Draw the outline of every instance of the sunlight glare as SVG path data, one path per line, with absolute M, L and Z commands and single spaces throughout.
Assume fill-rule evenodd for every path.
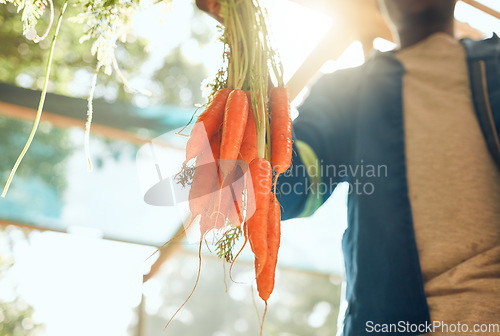
M 329 60 L 321 67 L 320 71 L 325 74 L 327 73 L 331 73 L 338 70 L 360 66 L 364 63 L 364 57 L 363 50 L 361 42 L 357 41 L 353 41 L 343 53 L 335 60 Z
M 280 54 L 285 70 L 284 78 L 286 83 L 293 74 L 300 66 L 326 33 L 332 24 L 332 19 L 321 13 L 288 0 L 275 0 L 267 2 L 267 6 L 269 17 L 269 23 L 273 41 Z
M 397 44 L 395 43 L 382 38 L 375 38 L 373 42 L 373 45 L 374 49 L 379 50 L 377 51 L 385 52 L 393 50 L 397 47 Z
M 494 17 L 483 12 L 467 4 L 462 2 L 458 2 L 455 11 L 455 18 L 458 20 L 469 24 L 476 29 L 489 35 L 493 32 L 500 34 L 500 27 L 499 20 Z M 481 2 L 488 6 L 497 10 L 500 10 L 500 3 L 498 0 L 489 2 L 484 0 L 479 2 Z

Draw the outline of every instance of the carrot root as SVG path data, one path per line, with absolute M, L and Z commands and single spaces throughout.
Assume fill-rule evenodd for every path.
M 264 311 L 260 325 L 260 331 L 259 335 L 262 336 L 263 332 L 263 327 L 267 311 L 267 307 L 268 307 L 267 301 L 265 301 L 265 307 Z
M 184 306 L 189 300 L 194 293 L 195 290 L 198 284 L 201 272 L 201 268 L 202 262 L 201 254 L 202 240 L 200 240 L 198 255 L 199 261 L 199 265 L 198 269 L 197 276 L 194 286 L 191 292 L 187 298 L 184 302 L 177 310 L 169 320 L 165 326 L 164 329 L 166 329 L 178 313 Z

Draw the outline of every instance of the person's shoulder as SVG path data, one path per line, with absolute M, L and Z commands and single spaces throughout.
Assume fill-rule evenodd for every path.
M 314 85 L 318 87 L 330 88 L 337 88 L 344 92 L 357 89 L 363 83 L 369 82 L 373 77 L 377 77 L 381 75 L 400 75 L 404 73 L 404 69 L 400 61 L 396 59 L 394 51 L 381 52 L 374 49 L 363 64 L 359 66 L 335 71 L 331 74 L 323 75 Z
M 468 38 L 460 40 L 465 47 L 468 59 L 472 60 L 479 59 L 491 58 L 496 57 L 500 57 L 500 38 L 494 32 L 492 37 L 486 39 L 480 40 L 475 40 Z
M 360 82 L 363 74 L 363 70 L 364 64 L 359 66 L 350 68 L 342 69 L 336 71 L 331 73 L 321 75 L 317 80 L 311 87 L 315 90 L 328 91 L 332 93 L 344 92 L 348 92 L 356 88 Z

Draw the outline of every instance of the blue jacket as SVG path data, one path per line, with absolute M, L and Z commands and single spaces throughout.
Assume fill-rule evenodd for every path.
M 348 305 L 344 321 L 343 336 L 367 335 L 367 322 L 385 324 L 411 323 L 415 325 L 430 323 L 430 317 L 424 289 L 415 238 L 408 191 L 403 122 L 402 81 L 405 70 L 392 52 L 375 54 L 361 67 L 337 72 L 323 77 L 312 87 L 310 95 L 299 109 L 300 115 L 293 125 L 295 149 L 291 169 L 279 178 L 279 199 L 283 207 L 282 219 L 311 215 L 330 195 L 336 184 L 345 181 L 350 185 L 348 200 L 348 226 L 344 234 L 342 243 L 346 270 L 346 298 Z M 490 152 L 500 170 L 500 39 L 496 35 L 484 41 L 461 40 L 466 50 L 472 96 L 476 113 Z M 383 335 L 415 335 L 423 332 L 390 332 Z

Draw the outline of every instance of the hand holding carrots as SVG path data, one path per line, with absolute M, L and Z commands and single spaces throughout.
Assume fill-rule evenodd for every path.
M 221 23 L 223 23 L 223 20 L 220 15 L 220 10 L 221 6 L 219 2 L 216 0 L 196 0 L 196 4 L 199 9 L 206 12 L 207 13 Z
M 266 303 L 274 288 L 274 278 L 280 241 L 280 206 L 272 186 L 276 184 L 279 175 L 285 172 L 291 164 L 292 144 L 290 110 L 288 94 L 283 81 L 283 70 L 276 52 L 270 46 L 264 13 L 257 0 L 196 0 L 197 6 L 224 24 L 225 68 L 220 71 L 212 86 L 213 92 L 207 108 L 198 118 L 191 132 L 186 149 L 186 166 L 196 158 L 190 194 L 190 207 L 193 217 L 199 217 L 202 239 L 209 231 L 224 234 L 217 243 L 217 254 L 230 262 L 234 261 L 232 250 L 236 239 L 243 234 L 255 256 L 255 275 L 259 295 Z M 240 185 L 238 180 L 244 180 Z

